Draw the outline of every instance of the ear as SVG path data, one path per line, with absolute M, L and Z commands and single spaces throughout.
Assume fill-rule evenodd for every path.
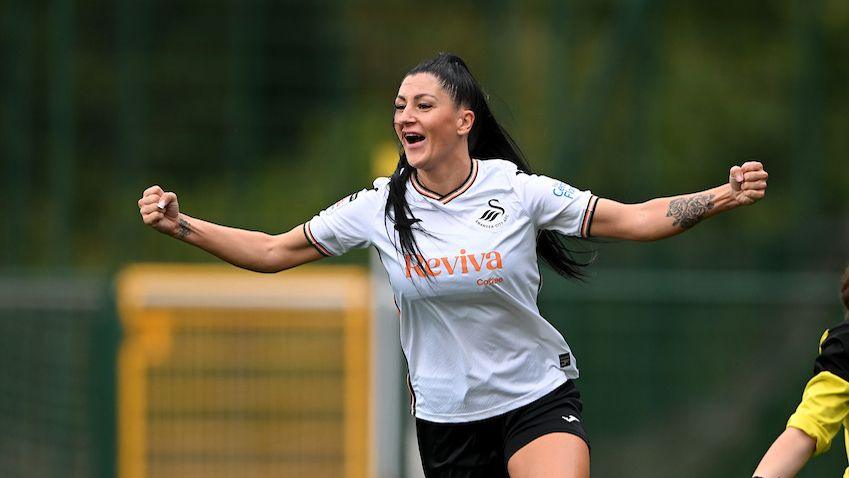
M 473 111 L 469 109 L 459 109 L 459 115 L 457 121 L 457 133 L 461 136 L 468 135 L 472 128 L 475 120 L 475 115 Z

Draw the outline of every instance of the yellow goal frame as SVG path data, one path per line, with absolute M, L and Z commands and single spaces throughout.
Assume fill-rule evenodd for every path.
M 181 316 L 181 312 L 210 310 L 234 312 L 232 320 L 216 318 L 203 327 L 231 327 L 235 323 L 260 330 L 269 327 L 281 328 L 280 322 L 262 311 L 326 311 L 339 315 L 337 320 L 286 319 L 284 326 L 323 328 L 340 327 L 344 337 L 343 372 L 344 419 L 340 425 L 344 436 L 344 478 L 364 478 L 368 472 L 369 409 L 368 404 L 369 385 L 370 289 L 366 268 L 343 266 L 307 266 L 273 275 L 258 274 L 223 265 L 188 265 L 140 264 L 126 267 L 117 277 L 116 287 L 118 308 L 124 334 L 118 360 L 118 470 L 120 478 L 147 478 L 148 437 L 147 371 L 168 358 L 173 351 L 175 328 L 188 321 L 200 319 Z M 256 320 L 243 316 L 257 311 Z

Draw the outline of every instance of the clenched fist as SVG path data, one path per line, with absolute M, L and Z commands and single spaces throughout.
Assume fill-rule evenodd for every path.
M 172 192 L 165 192 L 157 185 L 153 185 L 145 190 L 142 197 L 138 202 L 139 209 L 144 223 L 158 231 L 173 236 L 178 235 L 180 230 L 179 219 L 179 207 L 176 194 Z
M 729 177 L 729 181 L 734 199 L 741 205 L 750 205 L 764 197 L 766 191 L 768 174 L 764 169 L 762 163 L 755 161 L 751 161 L 745 163 L 740 166 L 735 166 L 730 169 Z

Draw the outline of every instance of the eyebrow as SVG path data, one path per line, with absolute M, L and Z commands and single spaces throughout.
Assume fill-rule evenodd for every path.
M 429 96 L 433 98 L 434 100 L 438 99 L 434 95 L 426 93 L 420 93 L 422 94 L 415 95 L 412 100 L 417 100 L 425 96 Z M 396 98 L 397 99 L 405 100 L 406 101 L 405 97 L 401 95 L 397 95 Z

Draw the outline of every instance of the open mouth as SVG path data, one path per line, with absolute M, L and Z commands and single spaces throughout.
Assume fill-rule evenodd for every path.
M 404 137 L 408 144 L 415 144 L 424 140 L 425 138 L 424 136 L 419 134 L 413 133 L 405 133 Z

